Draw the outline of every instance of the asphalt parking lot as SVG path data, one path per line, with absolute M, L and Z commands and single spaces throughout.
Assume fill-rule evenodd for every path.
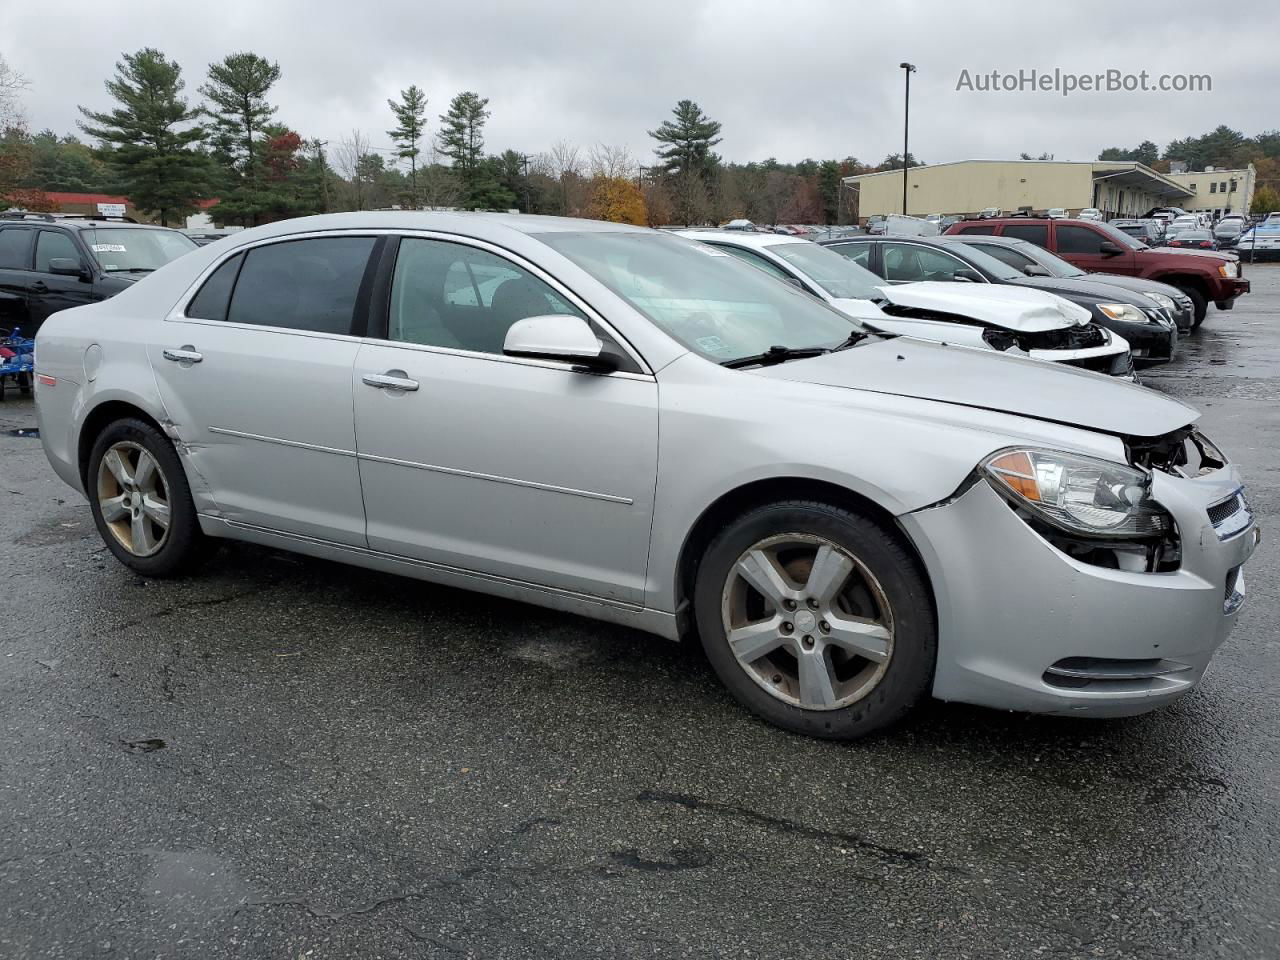
M 196 580 L 143 582 L 113 560 L 97 538 L 85 502 L 51 474 L 37 440 L 12 433 L 35 425 L 32 405 L 11 395 L 0 412 L 0 957 L 738 957 L 763 958 L 936 957 L 1273 958 L 1280 954 L 1280 604 L 1275 536 L 1280 500 L 1280 265 L 1246 267 L 1255 289 L 1232 313 L 1213 311 L 1170 366 L 1148 374 L 1147 383 L 1202 408 L 1204 430 L 1244 468 L 1265 538 L 1248 569 L 1249 603 L 1200 690 L 1169 710 L 1121 722 L 1037 718 L 936 703 L 895 733 L 853 746 L 808 740 L 767 727 L 731 702 L 696 650 L 548 611 L 245 546 L 227 546 Z

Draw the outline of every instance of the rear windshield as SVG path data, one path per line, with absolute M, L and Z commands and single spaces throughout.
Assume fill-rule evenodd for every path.
M 83 230 L 84 240 L 104 271 L 108 273 L 133 273 L 150 272 L 199 247 L 191 239 L 176 231 L 162 228 L 128 227 L 93 227 Z

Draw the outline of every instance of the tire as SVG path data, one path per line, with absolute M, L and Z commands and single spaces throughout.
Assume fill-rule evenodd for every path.
M 822 502 L 787 501 L 751 509 L 727 526 L 707 547 L 695 580 L 694 612 L 701 641 L 711 665 L 734 697 L 754 714 L 783 729 L 822 738 L 854 740 L 898 722 L 929 695 L 936 663 L 937 629 L 931 594 L 913 556 L 897 537 L 863 515 Z M 763 582 L 781 599 L 770 599 L 755 585 Z M 821 583 L 838 583 L 839 590 L 823 589 Z M 851 652 L 866 649 L 872 656 Z
M 1193 317 L 1192 330 L 1198 329 L 1206 317 L 1208 305 L 1206 297 L 1196 288 L 1188 286 L 1179 288 L 1193 303 Z
M 171 443 L 156 427 L 137 418 L 112 422 L 96 438 L 90 453 L 85 488 L 97 529 L 110 550 L 121 563 L 147 577 L 160 578 L 179 576 L 195 568 L 207 553 L 207 540 L 201 531 L 185 472 Z

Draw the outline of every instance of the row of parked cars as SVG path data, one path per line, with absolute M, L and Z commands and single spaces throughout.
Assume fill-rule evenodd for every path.
M 1155 363 L 1196 319 L 1196 301 L 1133 271 L 1113 279 L 1075 270 L 1058 220 L 1039 244 L 1008 233 L 1013 221 L 985 220 L 986 234 L 915 238 L 852 236 L 819 242 L 747 231 L 670 233 L 595 221 L 492 214 L 365 212 L 279 221 L 189 251 L 108 299 L 49 315 L 36 337 L 36 403 L 41 441 L 55 473 L 84 494 L 107 548 L 137 574 L 160 577 L 190 572 L 218 539 L 242 540 L 550 607 L 697 643 L 738 701 L 773 724 L 822 737 L 856 738 L 895 722 L 928 696 L 1017 710 L 1110 716 L 1144 712 L 1191 691 L 1231 628 L 1245 597 L 1243 566 L 1259 540 L 1237 468 L 1196 427 L 1197 411 L 1132 383 L 1130 339 Z M 79 254 L 89 275 L 126 261 L 141 227 L 103 241 L 104 226 Z M 1237 297 L 1248 285 L 1224 269 L 1208 297 Z M 0 225 L 0 249 L 15 230 L 42 234 L 47 223 Z M 1106 258 L 1141 253 L 1105 233 Z

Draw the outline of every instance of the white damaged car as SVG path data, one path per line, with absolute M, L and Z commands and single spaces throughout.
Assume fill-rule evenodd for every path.
M 786 236 L 719 231 L 691 230 L 678 233 L 759 267 L 834 306 L 843 313 L 884 332 L 1055 362 L 1129 380 L 1136 379 L 1128 341 L 1095 323 L 1088 310 L 1057 295 L 1038 290 L 986 283 L 922 282 L 889 284 L 850 258 L 804 239 Z

